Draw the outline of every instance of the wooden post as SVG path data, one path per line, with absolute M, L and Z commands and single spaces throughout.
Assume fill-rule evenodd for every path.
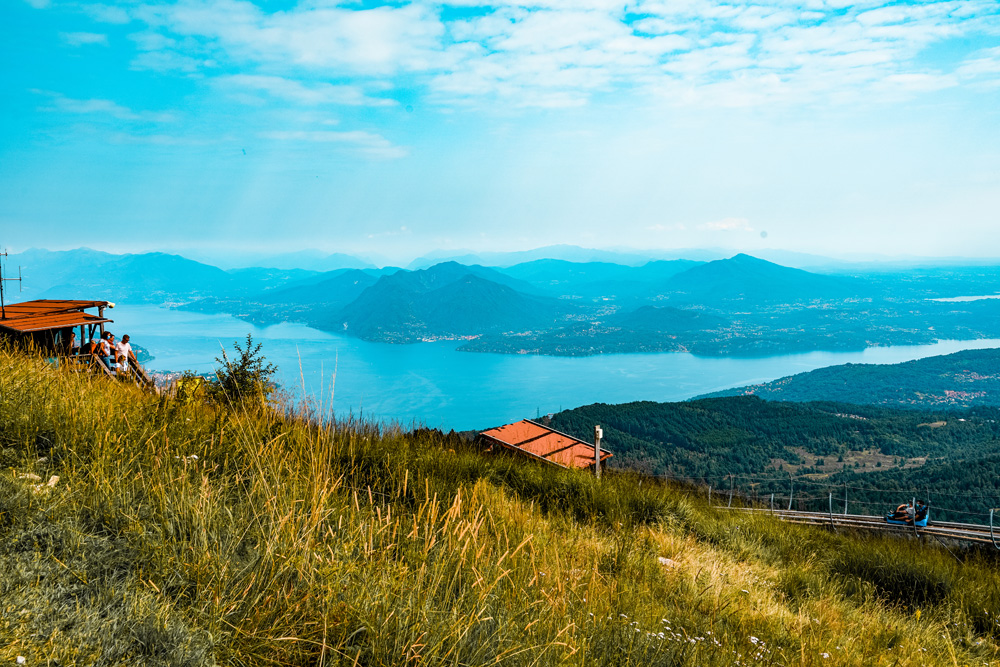
M 601 450 L 600 445 L 603 434 L 602 429 L 600 425 L 595 425 L 594 455 L 595 457 L 595 474 L 597 479 L 600 479 L 601 475 Z

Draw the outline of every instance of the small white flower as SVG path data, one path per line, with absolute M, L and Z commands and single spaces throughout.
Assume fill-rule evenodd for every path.
M 750 636 L 749 640 L 754 644 L 758 644 L 760 640 L 756 637 L 754 636 Z
M 26 663 L 26 658 L 23 656 L 18 655 L 16 658 L 16 663 L 20 665 L 22 665 Z
M 821 655 L 824 659 L 828 659 L 830 657 L 829 653 L 823 652 L 825 653 L 821 653 Z

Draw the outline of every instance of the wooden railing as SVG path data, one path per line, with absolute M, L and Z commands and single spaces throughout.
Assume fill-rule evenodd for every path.
M 130 360 L 127 372 L 119 373 L 117 370 L 113 371 L 105 365 L 99 356 L 87 353 L 83 353 L 75 355 L 64 357 L 69 363 L 74 364 L 81 370 L 85 369 L 106 376 L 111 379 L 128 380 L 134 381 L 137 386 L 150 389 L 154 387 L 154 382 L 144 368 L 135 361 Z

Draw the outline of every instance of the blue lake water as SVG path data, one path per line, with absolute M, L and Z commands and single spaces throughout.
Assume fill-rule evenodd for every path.
M 262 353 L 279 368 L 278 381 L 295 394 L 304 391 L 342 417 L 349 413 L 382 420 L 460 430 L 489 427 L 520 419 L 597 402 L 618 403 L 639 400 L 674 401 L 717 390 L 766 381 L 830 365 L 849 363 L 894 363 L 975 348 L 1000 347 L 1000 340 L 942 341 L 933 345 L 870 348 L 860 352 L 814 352 L 758 358 L 704 358 L 685 353 L 620 354 L 570 358 L 456 352 L 456 341 L 399 345 L 371 343 L 289 323 L 260 327 L 226 315 L 206 315 L 154 307 L 123 304 L 107 313 L 116 323 L 107 326 L 119 337 L 129 332 L 134 342 L 148 349 L 156 358 L 146 366 L 151 370 L 211 372 L 223 345 L 231 352 L 234 339 L 242 342 L 248 332 L 263 345 Z

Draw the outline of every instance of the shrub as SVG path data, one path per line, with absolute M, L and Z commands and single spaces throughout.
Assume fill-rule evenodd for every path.
M 248 332 L 244 347 L 236 340 L 233 345 L 236 353 L 235 358 L 231 361 L 224 348 L 222 352 L 222 358 L 215 358 L 222 368 L 216 372 L 216 379 L 212 393 L 234 402 L 242 401 L 254 397 L 265 398 L 275 389 L 270 377 L 278 370 L 274 365 L 266 363 L 266 359 L 261 352 L 262 343 L 253 343 L 252 336 Z

